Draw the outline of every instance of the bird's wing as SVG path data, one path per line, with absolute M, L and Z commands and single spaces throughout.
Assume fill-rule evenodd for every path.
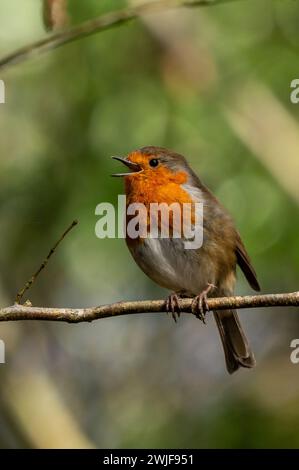
M 260 287 L 259 283 L 257 279 L 257 275 L 251 263 L 249 256 L 241 239 L 239 234 L 237 234 L 236 250 L 237 262 L 244 274 L 246 278 L 250 285 L 254 290 L 259 291 L 261 290 Z

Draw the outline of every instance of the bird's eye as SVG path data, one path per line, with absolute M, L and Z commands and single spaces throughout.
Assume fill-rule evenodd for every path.
M 159 160 L 157 159 L 152 159 L 149 161 L 149 165 L 152 167 L 157 167 L 159 163 Z

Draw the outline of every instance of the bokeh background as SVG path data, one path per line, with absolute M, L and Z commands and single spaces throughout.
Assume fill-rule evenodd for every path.
M 263 293 L 298 291 L 299 271 L 299 105 L 290 103 L 291 81 L 298 77 L 299 31 L 299 2 L 291 0 L 242 0 L 217 6 L 160 12 L 78 41 L 0 72 L 0 77 L 6 83 L 6 104 L 0 105 L 0 306 L 11 305 L 19 288 L 37 268 L 57 238 L 75 217 L 81 223 L 65 240 L 27 296 L 35 306 L 84 307 L 128 299 L 164 298 L 168 293 L 154 285 L 133 262 L 123 240 L 95 238 L 95 207 L 101 201 L 117 202 L 117 195 L 123 192 L 122 182 L 109 177 L 119 166 L 109 158 L 145 145 L 167 146 L 186 155 L 195 170 L 232 213 L 258 273 Z M 0 323 L 0 338 L 6 343 L 6 364 L 0 364 L 0 446 L 4 448 L 77 447 L 123 448 L 130 447 L 214 448 L 299 447 L 299 366 L 290 362 L 290 340 L 299 337 L 298 308 L 266 308 L 239 312 L 257 357 L 257 368 L 227 375 L 222 349 L 212 316 L 206 327 L 190 315 L 183 315 L 177 325 L 164 314 L 128 316 L 75 325 L 40 322 Z M 46 35 L 39 0 L 0 0 L 0 56 Z M 135 2 L 105 0 L 68 0 L 69 24 L 75 24 Z M 252 292 L 240 273 L 237 291 L 240 295 Z

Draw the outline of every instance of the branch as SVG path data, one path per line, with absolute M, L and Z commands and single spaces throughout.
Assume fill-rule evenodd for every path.
M 71 224 L 65 231 L 49 252 L 47 256 L 38 269 L 26 283 L 22 289 L 20 289 L 16 297 L 15 303 L 20 304 L 23 297 L 26 291 L 30 289 L 36 279 L 43 270 L 47 266 L 48 262 L 52 256 L 55 252 L 60 243 L 61 243 L 70 231 L 78 224 L 78 220 L 74 220 Z
M 135 7 L 127 8 L 108 13 L 58 33 L 54 34 L 25 46 L 18 49 L 6 56 L 0 59 L 0 71 L 9 66 L 29 60 L 35 56 L 59 47 L 63 45 L 113 27 L 130 21 L 137 18 L 143 14 L 152 13 L 173 8 L 207 6 L 218 5 L 238 0 L 156 0 L 141 4 Z
M 89 322 L 99 319 L 130 314 L 145 313 L 154 313 L 165 312 L 165 300 L 149 300 L 145 301 L 137 301 L 121 302 L 90 308 L 81 308 L 77 309 L 67 308 L 54 308 L 32 307 L 25 305 L 16 304 L 10 307 L 0 309 L 0 321 L 35 320 L 56 321 L 72 323 Z M 241 297 L 241 296 L 218 298 L 211 298 L 207 301 L 210 311 L 217 310 L 249 308 L 286 306 L 293 307 L 299 306 L 299 291 L 293 293 L 247 296 Z M 180 299 L 181 312 L 191 313 L 191 309 L 192 299 Z

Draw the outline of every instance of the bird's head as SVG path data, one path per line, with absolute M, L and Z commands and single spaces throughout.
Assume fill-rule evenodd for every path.
M 123 163 L 129 170 L 128 172 L 111 175 L 114 176 L 123 176 L 129 185 L 142 184 L 142 183 L 151 184 L 154 186 L 165 185 L 172 183 L 180 185 L 188 182 L 188 178 L 192 177 L 193 173 L 183 156 L 165 148 L 152 146 L 148 146 L 132 152 L 126 158 L 118 157 L 111 157 Z

